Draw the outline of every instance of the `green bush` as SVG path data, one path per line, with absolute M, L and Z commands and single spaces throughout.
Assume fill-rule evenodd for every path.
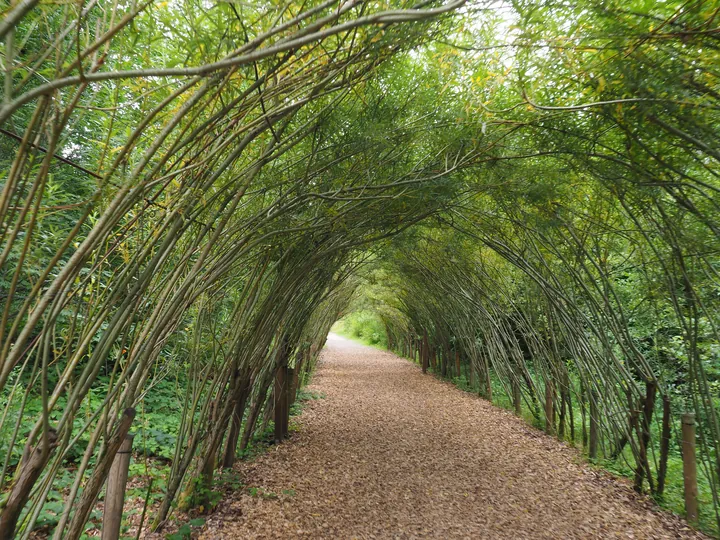
M 341 334 L 354 339 L 360 340 L 369 344 L 386 347 L 387 345 L 387 337 L 384 325 L 380 318 L 375 312 L 368 310 L 363 310 L 350 313 L 341 319 L 338 330 Z

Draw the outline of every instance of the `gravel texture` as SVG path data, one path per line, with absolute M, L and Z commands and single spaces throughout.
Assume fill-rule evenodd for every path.
M 577 451 L 540 432 L 509 413 L 422 372 L 419 367 L 392 354 L 365 347 L 331 334 L 310 390 L 326 396 L 311 403 L 300 418 L 299 429 L 289 440 L 251 462 L 236 466 L 247 486 L 224 500 L 209 520 L 200 538 L 493 538 L 703 538 L 678 518 L 657 510 L 647 498 L 635 494 L 629 485 L 584 465 Z

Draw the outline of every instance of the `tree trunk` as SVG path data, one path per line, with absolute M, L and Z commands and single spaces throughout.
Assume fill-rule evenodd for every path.
M 263 416 L 261 424 L 258 432 L 262 434 L 266 432 L 270 421 L 273 417 L 275 411 L 274 402 L 274 394 L 272 389 L 269 390 L 263 409 Z
M 277 367 L 273 396 L 274 404 L 274 439 L 278 445 L 287 435 L 287 430 L 289 407 L 288 408 L 289 384 L 289 371 L 287 365 Z
M 512 381 L 513 403 L 516 416 L 522 416 L 522 399 L 521 395 L 520 386 L 517 380 L 514 377 Z
M 586 398 L 585 385 L 581 380 L 580 385 L 580 410 L 581 414 L 582 434 L 582 444 L 583 448 L 587 448 L 588 440 L 587 430 L 586 423 Z
M 561 387 L 560 398 L 559 425 L 558 426 L 558 436 L 560 439 L 564 439 L 565 435 L 566 409 L 565 392 Z
M 590 459 L 593 460 L 597 458 L 598 436 L 599 433 L 598 428 L 598 411 L 595 392 L 591 390 L 588 394 L 589 406 L 589 449 L 588 454 Z
M 51 429 L 47 435 L 47 447 L 41 440 L 32 451 L 27 451 L 18 468 L 15 480 L 6 499 L 6 503 L 0 514 L 0 539 L 13 539 L 16 525 L 21 512 L 27 501 L 34 485 L 50 458 L 57 442 L 57 433 Z
M 569 417 L 570 435 L 573 445 L 575 444 L 575 437 L 576 433 L 575 431 L 574 412 L 573 410 L 571 393 L 568 388 L 566 391 L 566 397 L 568 408 Z
M 629 440 L 628 438 L 630 433 L 634 432 L 637 421 L 637 418 L 640 412 L 633 402 L 632 396 L 628 396 L 629 411 L 628 418 L 628 427 L 626 432 L 621 435 L 617 442 L 612 454 L 611 453 L 612 459 L 617 459 L 622 453 Z
M 215 448 L 210 449 L 210 454 L 206 458 L 200 475 L 199 490 L 197 501 L 197 505 L 200 509 L 201 512 L 208 512 L 210 509 L 211 501 L 210 497 L 212 492 L 214 471 L 216 467 L 216 459 L 217 449 Z
M 649 465 L 647 454 L 647 450 L 650 439 L 650 426 L 654 410 L 657 385 L 653 379 L 646 382 L 646 394 L 643 406 L 643 413 L 639 424 L 636 419 L 636 426 L 638 430 L 639 450 L 639 454 L 637 458 L 634 486 L 635 491 L 639 493 L 642 492 L 643 478 L 647 477 L 648 484 L 651 492 L 654 492 L 654 485 Z
M 421 345 L 421 351 L 422 371 L 425 375 L 427 372 L 429 365 L 430 354 L 428 338 L 427 331 L 423 330 L 423 337 Z
M 249 443 L 252 432 L 261 408 L 266 399 L 267 391 L 267 386 L 265 386 L 264 391 L 261 391 L 257 396 L 251 407 L 250 413 L 246 422 L 241 440 L 240 447 L 241 451 L 246 449 Z
M 545 432 L 550 435 L 555 435 L 555 428 L 554 391 L 552 380 L 548 378 L 545 384 L 545 417 L 546 421 L 545 428 Z
M 240 393 L 237 399 L 233 414 L 223 457 L 222 464 L 223 468 L 230 468 L 234 465 L 238 442 L 241 431 L 242 421 L 246 406 L 247 399 L 249 395 L 250 387 L 250 377 L 245 377 L 241 383 Z

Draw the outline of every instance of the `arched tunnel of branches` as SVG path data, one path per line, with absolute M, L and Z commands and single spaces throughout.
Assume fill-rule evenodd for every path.
M 368 300 L 384 324 L 390 347 L 445 376 L 463 376 L 488 398 L 500 390 L 549 432 L 579 443 L 592 459 L 622 460 L 633 472 L 636 489 L 662 498 L 677 442 L 680 412 L 696 413 L 699 467 L 710 520 L 720 519 L 719 299 L 720 9 L 715 2 L 625 1 L 539 2 L 360 0 L 218 2 L 208 0 L 49 3 L 21 0 L 3 6 L 3 101 L 0 107 L 0 318 L 0 538 L 29 538 L 39 530 L 56 538 L 77 538 L 85 531 L 120 443 L 130 428 L 137 433 L 135 452 L 162 457 L 166 472 L 147 525 L 158 530 L 176 506 L 204 505 L 215 469 L 227 468 L 269 423 L 275 372 L 281 365 L 293 367 L 293 392 L 309 377 L 332 323 L 347 312 L 370 280 L 377 294 Z

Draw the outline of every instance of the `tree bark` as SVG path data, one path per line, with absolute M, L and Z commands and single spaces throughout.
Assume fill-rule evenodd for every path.
M 522 400 L 521 395 L 520 386 L 517 380 L 513 378 L 512 382 L 513 400 L 514 409 L 517 416 L 522 416 Z
M 429 365 L 429 357 L 430 355 L 428 338 L 427 331 L 423 330 L 423 336 L 421 346 L 420 354 L 422 363 L 422 370 L 423 374 L 427 373 Z
M 647 454 L 647 450 L 650 439 L 650 426 L 653 415 L 657 386 L 654 380 L 648 380 L 646 383 L 646 394 L 643 406 L 643 412 L 640 423 L 636 422 L 639 433 L 638 439 L 640 443 L 639 454 L 637 458 L 634 486 L 635 492 L 642 492 L 643 480 L 646 476 L 651 492 L 654 492 L 654 485 L 649 465 Z
M 554 401 L 554 391 L 553 384 L 550 378 L 548 378 L 545 383 L 545 417 L 546 421 L 545 426 L 545 432 L 549 435 L 555 435 L 555 428 L 554 424 L 555 420 Z
M 7 497 L 6 503 L 0 514 L 0 539 L 6 539 L 13 538 L 16 525 L 21 512 L 28 499 L 34 485 L 47 463 L 57 442 L 57 433 L 51 429 L 47 435 L 47 446 L 41 440 L 32 451 L 26 452 L 19 466 L 19 471 Z
M 230 429 L 228 435 L 222 462 L 223 468 L 230 468 L 234 465 L 237 448 L 241 431 L 242 421 L 250 389 L 250 377 L 244 377 L 241 383 L 240 390 L 232 416 Z
M 588 453 L 589 459 L 593 460 L 597 458 L 598 438 L 599 431 L 598 430 L 598 411 L 596 399 L 596 395 L 594 391 L 588 392 L 589 408 L 589 448 Z

